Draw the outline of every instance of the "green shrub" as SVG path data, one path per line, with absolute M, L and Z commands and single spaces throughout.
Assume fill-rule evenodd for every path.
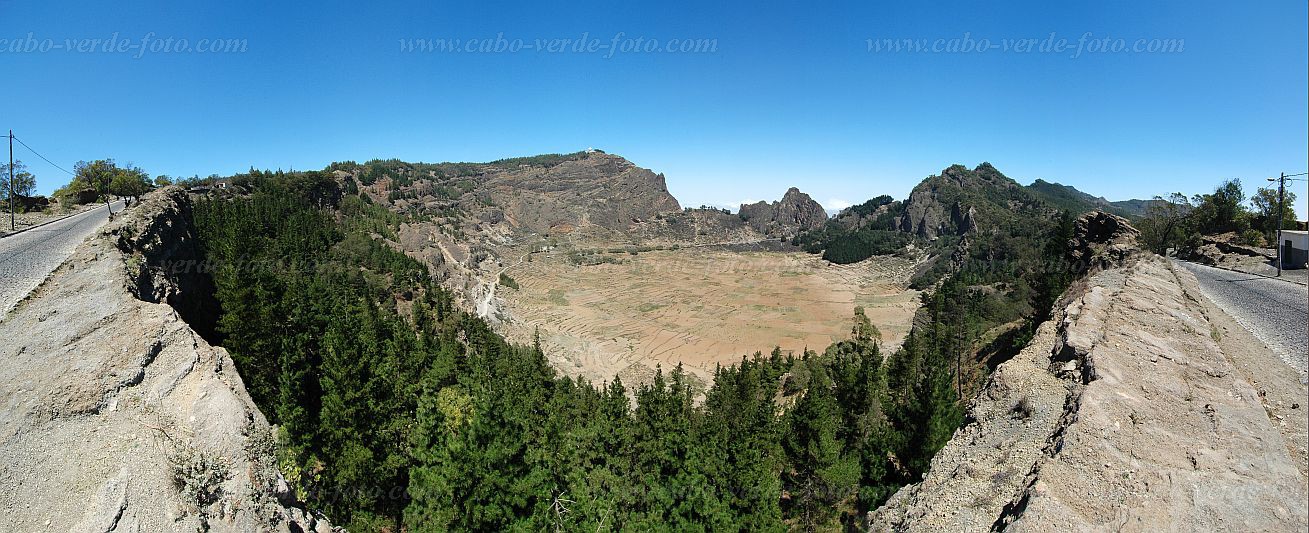
M 516 290 L 520 288 L 518 283 L 511 277 L 503 272 L 499 274 L 498 284 L 502 285 Z

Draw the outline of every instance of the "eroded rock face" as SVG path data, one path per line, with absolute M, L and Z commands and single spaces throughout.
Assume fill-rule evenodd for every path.
M 121 253 L 128 257 L 130 282 L 127 288 L 132 295 L 146 302 L 169 304 L 204 337 L 213 339 L 213 332 L 209 325 L 216 323 L 219 307 L 213 295 L 215 290 L 209 271 L 212 266 L 205 263 L 198 247 L 198 238 L 192 225 L 191 201 L 181 186 L 172 186 L 157 191 L 125 214 L 129 219 L 118 224 L 114 232 L 107 234 Z
M 1266 263 L 1269 268 L 1275 269 L 1275 261 L 1277 253 L 1276 248 L 1259 248 L 1245 245 L 1238 243 L 1238 235 L 1234 232 L 1221 234 L 1200 236 L 1199 245 L 1192 250 L 1185 251 L 1181 254 L 1186 260 L 1207 265 L 1237 270 L 1250 271 L 1258 271 L 1262 263 Z
M 741 204 L 738 214 L 750 227 L 767 236 L 788 239 L 803 231 L 820 229 L 827 220 L 827 214 L 820 204 L 797 188 L 791 186 L 780 201 L 769 203 L 762 201 L 751 204 Z
M 273 430 L 250 398 L 226 350 L 209 345 L 168 302 L 194 289 L 176 285 L 182 278 L 171 274 L 171 262 L 187 259 L 192 236 L 183 214 L 190 206 L 184 193 L 172 188 L 152 194 L 87 239 L 47 281 L 0 322 L 0 486 L 0 531 L 327 531 L 332 525 L 296 507 L 276 468 Z
M 1232 362 L 1245 353 L 1223 353 L 1192 276 L 1158 257 L 1134 255 L 1123 265 L 1104 269 L 1075 284 L 1056 305 L 1054 319 L 1042 325 L 1026 350 L 998 367 L 983 392 L 970 404 L 971 423 L 960 429 L 935 458 L 924 481 L 904 488 L 868 517 L 873 531 L 1079 531 L 1127 529 L 1137 531 L 1303 531 L 1308 525 L 1305 478 L 1288 453 L 1287 442 L 1271 420 L 1259 393 Z M 1103 243 L 1119 242 L 1133 234 L 1111 219 L 1089 218 L 1085 235 Z
M 898 229 L 903 232 L 914 234 L 925 239 L 935 239 L 941 230 L 943 219 L 943 207 L 932 198 L 932 190 L 920 187 L 915 188 L 905 202 L 905 209 L 898 222 Z
M 1070 259 L 1084 272 L 1091 269 L 1104 268 L 1119 264 L 1139 250 L 1137 240 L 1141 234 L 1125 218 L 1098 210 L 1083 214 L 1074 222 L 1074 235 L 1069 243 Z
M 624 230 L 637 223 L 652 219 L 658 214 L 681 211 L 678 201 L 668 192 L 664 176 L 633 164 L 622 157 L 601 153 L 594 153 L 549 167 L 531 167 L 506 171 L 490 175 L 485 184 L 499 212 L 496 217 L 510 223 L 514 228 L 539 233 L 565 233 L 584 225 L 593 225 L 616 231 Z

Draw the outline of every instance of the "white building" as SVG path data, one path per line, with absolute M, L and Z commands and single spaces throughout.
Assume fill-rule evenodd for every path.
M 1283 259 L 1283 269 L 1299 269 L 1306 268 L 1306 264 L 1309 260 L 1309 231 L 1287 230 L 1281 230 L 1279 238 L 1279 245 Z

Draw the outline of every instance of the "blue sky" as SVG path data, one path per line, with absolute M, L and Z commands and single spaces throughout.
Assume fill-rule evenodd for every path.
M 1224 178 L 1241 177 L 1251 191 L 1267 175 L 1308 170 L 1306 2 L 966 2 L 925 6 L 909 2 L 738 3 L 662 2 L 531 3 L 479 2 L 316 3 L 311 9 L 266 2 L 0 2 L 0 64 L 7 76 L 0 84 L 0 124 L 66 169 L 79 160 L 109 157 L 136 163 L 155 175 L 227 174 L 250 168 L 322 168 L 331 161 L 394 157 L 414 161 L 485 161 L 510 156 L 600 148 L 667 175 L 670 190 L 686 205 L 737 203 L 749 199 L 775 199 L 794 184 L 830 208 L 884 194 L 902 198 L 917 181 L 952 164 L 990 162 L 1023 184 L 1042 177 L 1113 199 L 1209 190 Z M 585 36 L 604 45 L 681 39 L 713 39 L 714 52 L 609 51 L 402 52 L 402 39 L 520 40 L 525 44 Z M 995 48 L 982 52 L 931 52 L 957 44 L 1047 38 L 1053 33 L 1073 48 L 1062 53 Z M 170 37 L 198 47 L 199 39 L 245 39 L 244 53 L 188 53 L 148 48 Z M 38 175 L 38 189 L 47 193 L 69 177 L 18 147 L 15 152 Z M 52 47 L 84 39 L 111 39 L 126 45 L 148 43 L 141 50 L 77 52 Z M 924 40 L 929 51 L 869 51 L 869 39 Z M 1074 53 L 1088 31 L 1090 40 L 1122 39 L 1127 51 Z M 1139 40 L 1182 40 L 1182 50 L 1166 54 L 1130 51 Z M 47 51 L 9 50 L 30 36 Z

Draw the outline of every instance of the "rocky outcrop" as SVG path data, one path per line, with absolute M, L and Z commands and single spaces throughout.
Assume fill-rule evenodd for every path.
M 738 214 L 750 227 L 767 236 L 788 239 L 803 231 L 820 229 L 827 220 L 827 213 L 820 204 L 797 188 L 791 187 L 786 192 L 781 200 L 770 203 L 762 201 L 751 204 L 741 204 Z
M 143 202 L 127 213 L 131 218 L 116 225 L 114 231 L 107 234 L 119 251 L 127 256 L 130 265 L 128 291 L 138 299 L 153 303 L 166 303 L 175 309 L 183 319 L 206 338 L 213 339 L 212 326 L 218 319 L 218 305 L 213 295 L 215 289 L 209 271 L 212 266 L 205 263 L 198 247 L 198 238 L 192 223 L 191 202 L 182 187 L 170 187 L 159 191 L 147 202 Z
M 180 189 L 171 188 L 150 195 L 89 238 L 30 296 L 0 322 L 0 479 L 1 531 L 327 531 L 329 523 L 298 508 L 276 468 L 274 431 L 249 397 L 226 350 L 209 345 L 169 303 L 188 299 L 196 288 L 178 285 L 195 248 L 185 216 L 189 203 Z
M 71 199 L 73 204 L 86 204 L 93 203 L 100 199 L 100 193 L 93 188 L 88 188 L 90 187 L 72 191 L 68 194 L 67 198 Z
M 42 211 L 50 207 L 50 199 L 44 196 L 39 195 L 35 196 L 26 196 L 19 194 L 14 194 L 15 204 L 15 208 L 22 212 Z
M 983 163 L 972 171 L 961 165 L 954 165 L 944 170 L 937 176 L 930 176 L 913 189 L 903 205 L 903 209 L 897 224 L 897 230 L 931 240 L 947 234 L 960 235 L 978 231 L 984 212 L 996 212 L 1010 209 L 1025 201 L 1030 201 L 1017 183 L 1002 174 L 988 163 Z
M 1074 223 L 1074 235 L 1069 243 L 1070 259 L 1082 273 L 1095 269 L 1106 268 L 1121 264 L 1130 256 L 1139 250 L 1137 243 L 1140 233 L 1125 218 L 1097 210 L 1082 215 Z
M 621 157 L 598 152 L 547 167 L 533 166 L 496 172 L 488 175 L 485 185 L 500 217 L 517 229 L 540 233 L 565 233 L 584 225 L 592 225 L 611 230 L 622 231 L 637 223 L 652 219 L 658 214 L 681 211 L 678 201 L 668 192 L 664 176 L 637 166 Z
M 894 201 L 889 195 L 882 195 L 858 205 L 852 206 L 842 210 L 829 220 L 829 224 L 848 230 L 858 230 L 870 226 L 878 219 L 899 206 L 899 202 Z M 878 229 L 891 229 L 883 227 Z
M 1078 224 L 1079 237 L 1103 269 L 1074 284 L 1056 305 L 1053 319 L 1041 325 L 1029 346 L 997 368 L 982 393 L 970 403 L 968 422 L 938 454 L 923 481 L 904 488 L 868 517 L 873 531 L 962 531 L 1215 530 L 1302 531 L 1307 527 L 1306 479 L 1288 453 L 1288 445 L 1262 400 L 1264 395 L 1238 370 L 1239 360 L 1250 356 L 1223 344 L 1193 277 L 1155 256 L 1123 252 L 1134 234 L 1115 217 L 1093 216 Z
M 1275 269 L 1275 261 L 1277 253 L 1276 248 L 1262 248 L 1250 246 L 1239 243 L 1239 236 L 1234 232 L 1221 234 L 1201 236 L 1198 244 L 1195 248 L 1184 253 L 1186 259 L 1198 263 L 1245 271 L 1250 269 L 1241 267 L 1253 264 L 1266 263 L 1271 269 Z

